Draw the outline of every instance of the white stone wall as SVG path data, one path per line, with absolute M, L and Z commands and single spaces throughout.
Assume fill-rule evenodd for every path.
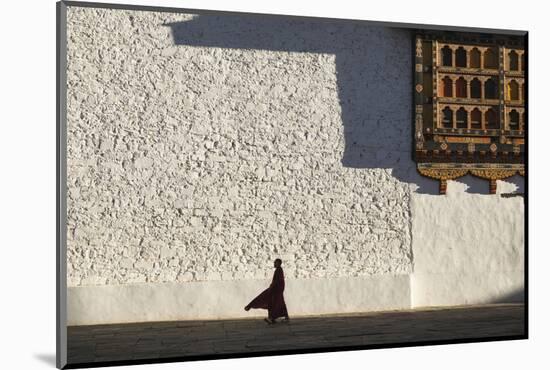
M 447 195 L 438 195 L 438 182 L 420 176 L 411 157 L 412 98 L 411 33 L 407 30 L 376 27 L 360 22 L 231 15 L 199 15 L 68 7 L 68 151 L 68 317 L 70 325 L 159 320 L 246 317 L 263 314 L 241 309 L 270 282 L 273 258 L 282 257 L 287 281 L 285 295 L 291 316 L 419 307 L 522 301 L 524 262 L 523 197 L 503 197 L 500 193 L 524 192 L 522 177 L 498 183 L 499 194 L 489 195 L 487 182 L 468 177 L 449 182 Z
M 411 279 L 411 303 L 412 307 L 522 302 L 524 293 L 524 198 L 519 196 L 508 198 L 500 195 L 516 192 L 523 183 L 522 178 L 517 177 L 508 181 L 497 181 L 498 194 L 488 195 L 488 181 L 464 178 L 461 182 L 450 181 L 446 196 L 414 193 L 411 198 L 414 267 Z M 475 186 L 484 193 L 467 192 Z
M 273 258 L 282 257 L 287 278 L 326 278 L 405 274 L 412 272 L 410 188 L 405 176 L 415 168 L 410 160 L 411 42 L 409 31 L 342 22 L 306 20 L 197 15 L 68 7 L 68 286 L 255 279 L 270 277 Z

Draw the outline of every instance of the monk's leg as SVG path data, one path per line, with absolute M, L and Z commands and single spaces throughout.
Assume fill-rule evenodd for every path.
M 281 317 L 278 314 L 279 309 L 276 304 L 272 301 L 270 305 L 268 307 L 268 319 L 265 321 L 269 320 L 271 324 L 275 324 L 278 317 Z
M 273 305 L 270 304 L 267 308 L 267 318 L 263 320 L 266 322 L 271 325 L 274 324 L 275 324 L 275 320 L 273 317 Z
M 271 305 L 268 309 L 268 319 L 273 323 L 275 323 L 275 319 L 273 311 L 273 307 Z

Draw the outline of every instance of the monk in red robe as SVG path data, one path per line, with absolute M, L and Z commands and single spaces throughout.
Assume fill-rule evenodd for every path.
M 289 319 L 287 309 L 284 299 L 283 293 L 285 285 L 283 269 L 281 268 L 282 260 L 277 258 L 274 262 L 275 271 L 273 277 L 271 285 L 248 304 L 245 308 L 246 312 L 252 308 L 267 309 L 268 311 L 268 318 L 264 320 L 270 324 L 275 324 L 275 320 L 280 317 L 284 317 L 287 322 Z

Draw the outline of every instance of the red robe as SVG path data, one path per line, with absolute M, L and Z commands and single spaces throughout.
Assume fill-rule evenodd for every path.
M 259 308 L 268 310 L 268 317 L 272 320 L 281 317 L 288 317 L 287 308 L 284 299 L 283 293 L 285 285 L 283 269 L 280 267 L 276 267 L 270 287 L 265 290 L 261 293 L 247 305 L 251 308 Z

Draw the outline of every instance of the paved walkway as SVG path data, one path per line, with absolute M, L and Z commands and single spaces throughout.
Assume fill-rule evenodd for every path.
M 519 304 L 417 310 L 291 318 L 289 323 L 268 325 L 261 319 L 250 319 L 160 322 L 68 327 L 68 363 L 73 364 L 152 359 L 184 358 L 188 356 L 262 352 L 282 350 L 295 350 L 328 347 L 345 347 L 365 345 L 377 345 L 445 340 L 466 340 L 472 338 L 493 338 L 505 336 L 524 336 L 524 306 Z

